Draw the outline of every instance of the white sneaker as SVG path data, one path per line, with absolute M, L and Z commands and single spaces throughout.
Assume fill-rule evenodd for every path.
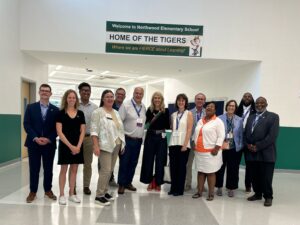
M 82 201 L 78 198 L 77 197 L 76 195 L 72 195 L 70 196 L 69 197 L 69 201 L 71 201 L 75 203 L 79 203 Z
M 59 199 L 59 204 L 62 205 L 66 205 L 66 198 L 64 196 L 60 196 Z

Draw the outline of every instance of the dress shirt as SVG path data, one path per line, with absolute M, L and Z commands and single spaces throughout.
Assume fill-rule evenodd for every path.
M 94 110 L 98 108 L 98 106 L 94 103 L 90 101 L 86 104 L 83 104 L 81 101 L 79 105 L 79 110 L 83 111 L 85 119 L 86 125 L 86 135 L 89 135 L 90 133 L 91 121 L 91 117 Z

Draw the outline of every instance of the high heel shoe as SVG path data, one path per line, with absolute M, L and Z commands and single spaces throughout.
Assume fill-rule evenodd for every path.
M 152 182 L 148 185 L 147 190 L 148 191 L 152 191 L 153 188 L 152 183 Z

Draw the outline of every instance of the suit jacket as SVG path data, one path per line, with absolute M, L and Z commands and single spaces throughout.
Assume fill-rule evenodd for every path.
M 197 125 L 197 116 L 196 114 L 197 110 L 195 106 L 194 108 L 190 110 L 192 112 L 193 118 L 193 125 L 191 137 L 191 144 L 194 140 L 193 141 L 194 136 L 195 128 Z M 201 117 L 200 119 L 204 117 L 206 113 L 205 110 L 205 109 L 206 108 L 202 107 Z
M 243 119 L 240 117 L 236 115 L 234 115 L 233 120 L 234 127 L 233 131 L 234 141 L 236 149 L 236 151 L 240 151 L 243 147 Z M 225 112 L 224 114 L 219 116 L 219 118 L 223 121 L 225 128 L 225 133 L 226 135 L 227 127 L 227 115 Z M 226 136 L 225 137 L 226 139 Z
M 278 135 L 279 129 L 279 116 L 274 113 L 266 111 L 258 121 L 252 133 L 252 124 L 255 119 L 256 115 L 254 114 L 249 116 L 245 130 L 245 144 L 251 144 L 256 145 L 257 152 L 253 153 L 248 150 L 245 155 L 246 160 L 251 161 L 274 162 L 276 161 L 276 140 Z
M 57 135 L 56 130 L 56 121 L 55 123 L 57 112 L 58 114 L 59 110 L 55 105 L 49 104 L 49 108 L 48 108 L 45 120 L 43 120 L 41 111 L 40 102 L 36 102 L 28 105 L 24 116 L 24 123 L 23 121 L 24 128 L 27 134 L 27 137 L 25 142 L 25 146 L 32 149 L 33 148 L 38 148 L 42 146 L 39 145 L 33 141 L 34 138 L 39 137 L 45 137 L 47 138 L 52 142 L 42 147 L 49 147 L 52 149 L 56 149 L 56 139 Z

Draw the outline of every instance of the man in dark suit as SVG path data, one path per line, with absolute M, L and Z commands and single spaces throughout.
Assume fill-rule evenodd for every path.
M 243 96 L 237 109 L 236 114 L 237 115 L 243 119 L 243 127 L 245 131 L 245 129 L 248 117 L 251 115 L 256 113 L 255 107 L 255 103 L 252 94 L 248 92 L 245 92 Z M 245 160 L 245 182 L 246 194 L 251 193 L 251 192 L 252 182 L 251 184 L 252 176 L 250 169 L 249 171 L 248 161 Z M 243 154 L 244 153 L 248 151 L 247 146 L 244 146 L 242 150 Z M 240 155 L 241 157 L 243 156 L 241 155 Z
M 36 195 L 38 188 L 40 167 L 41 165 L 41 158 L 43 162 L 44 174 L 44 180 L 43 187 L 44 185 L 45 197 L 55 200 L 58 198 L 52 193 L 53 162 L 55 153 L 56 145 L 56 138 L 57 136 L 55 124 L 55 119 L 56 115 L 59 110 L 57 107 L 49 103 L 49 99 L 52 94 L 51 91 L 51 87 L 47 84 L 42 84 L 39 89 L 40 101 L 29 105 L 27 107 L 24 118 L 24 128 L 27 134 L 25 145 L 28 149 L 29 162 L 30 180 L 30 192 L 26 200 L 27 204 L 33 202 L 36 197 Z
M 249 168 L 252 172 L 253 189 L 255 194 L 247 199 L 249 201 L 261 200 L 263 195 L 265 199 L 264 206 L 271 206 L 272 204 L 273 195 L 272 182 L 276 157 L 276 140 L 278 135 L 279 127 L 279 116 L 272 112 L 267 111 L 266 109 L 268 105 L 267 101 L 264 97 L 260 97 L 256 99 L 255 105 L 257 113 L 253 115 L 249 116 L 246 127 L 245 132 L 245 140 L 248 150 L 245 155 L 246 158 L 249 162 Z

